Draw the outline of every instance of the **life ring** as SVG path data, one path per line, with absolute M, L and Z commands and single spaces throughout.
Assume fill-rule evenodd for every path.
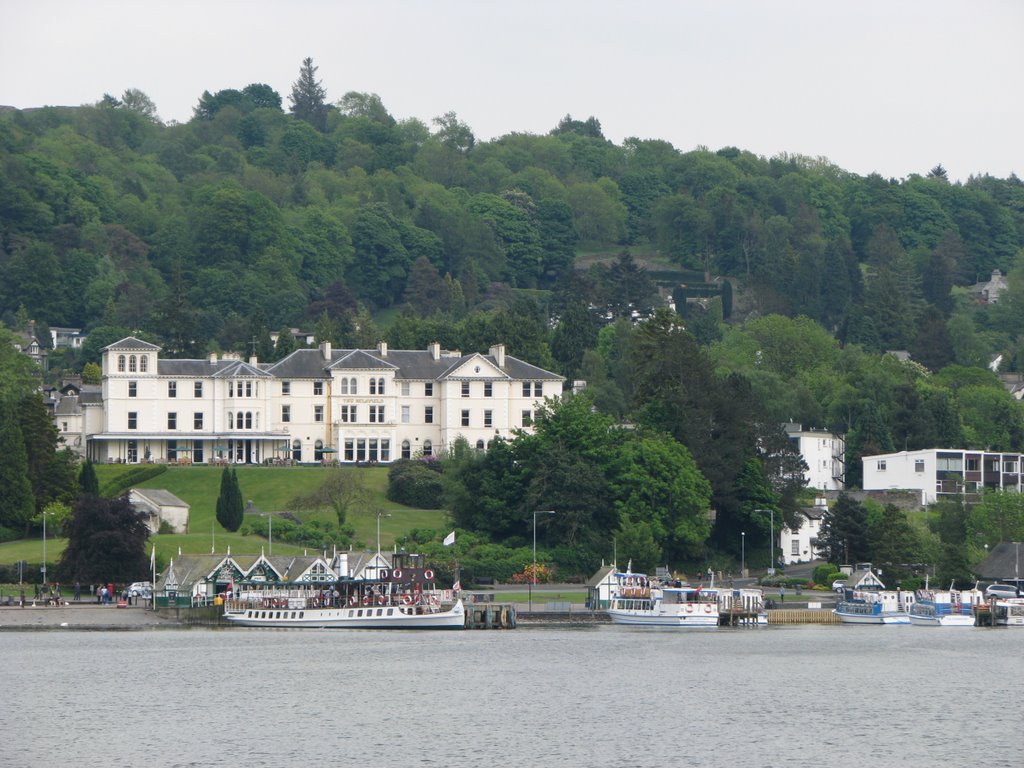
M 692 613 L 693 611 L 693 605 L 691 604 L 687 604 L 686 607 L 686 612 L 688 613 Z
M 379 573 L 379 578 L 382 580 L 388 580 L 390 576 L 388 569 L 381 569 Z
M 710 604 L 706 604 L 705 607 L 705 613 L 710 613 L 712 612 L 712 608 Z
M 425 579 L 430 580 L 434 579 L 434 574 L 432 570 L 430 569 L 426 569 L 423 574 Z
M 406 605 L 410 605 L 411 604 L 413 600 L 411 595 L 406 595 L 402 598 L 402 602 Z
M 397 569 L 393 571 L 393 578 L 397 580 L 401 578 L 402 574 L 401 570 Z
M 362 601 L 363 605 L 368 605 L 372 602 L 369 596 L 365 596 Z
M 377 597 L 377 604 L 380 605 L 384 605 L 386 601 L 385 597 L 381 595 Z

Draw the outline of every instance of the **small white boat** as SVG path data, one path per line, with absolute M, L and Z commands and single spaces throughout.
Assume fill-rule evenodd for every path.
M 992 604 L 992 620 L 994 626 L 1020 627 L 1024 627 L 1024 598 L 1006 598 L 994 600 Z
M 906 592 L 881 590 L 879 591 L 849 591 L 847 599 L 840 601 L 833 612 L 845 624 L 910 624 L 909 607 L 913 602 L 913 594 Z
M 915 602 L 910 606 L 908 613 L 911 624 L 917 626 L 950 627 L 975 627 L 974 606 L 983 602 L 983 595 L 977 589 L 969 590 L 930 590 L 926 588 L 917 592 Z
M 628 571 L 615 574 L 616 586 L 612 596 L 608 614 L 612 622 L 617 624 L 674 627 L 716 627 L 719 623 L 718 588 L 677 584 L 670 586 L 653 583 L 645 574 Z

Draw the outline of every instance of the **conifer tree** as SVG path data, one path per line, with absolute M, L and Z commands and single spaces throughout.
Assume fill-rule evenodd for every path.
M 313 65 L 312 58 L 305 58 L 302 64 L 299 78 L 293 85 L 290 97 L 291 105 L 290 110 L 296 117 L 309 123 L 322 133 L 326 130 L 329 107 L 326 102 L 326 91 L 316 77 L 317 67 Z
M 220 491 L 216 505 L 216 519 L 226 531 L 234 532 L 239 529 L 243 520 L 243 505 L 241 492 L 238 483 L 237 476 L 232 467 L 226 467 L 222 473 Z
M 28 457 L 23 437 L 14 408 L 10 403 L 0 407 L 0 444 L 3 454 L 0 460 L 0 526 L 17 531 L 24 531 L 35 512 L 35 502 L 28 470 Z
M 99 484 L 93 463 L 87 459 L 83 465 L 79 474 L 78 482 L 81 494 L 99 496 Z

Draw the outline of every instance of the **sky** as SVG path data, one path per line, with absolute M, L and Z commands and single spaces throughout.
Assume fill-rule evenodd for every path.
M 136 87 L 150 96 L 164 120 L 188 121 L 201 93 L 265 82 L 287 99 L 303 58 L 312 57 L 331 102 L 351 91 L 377 93 L 395 119 L 417 118 L 425 122 L 452 110 L 483 141 L 511 133 L 547 134 L 565 116 L 599 119 L 606 137 L 617 144 L 629 137 L 666 140 L 681 151 L 732 146 L 767 157 L 787 153 L 825 159 L 847 171 L 899 179 L 943 165 L 953 182 L 981 174 L 1024 177 L 1023 3 L 1019 0 L 529 0 L 359 0 L 0 0 L 0 106 L 83 105 Z

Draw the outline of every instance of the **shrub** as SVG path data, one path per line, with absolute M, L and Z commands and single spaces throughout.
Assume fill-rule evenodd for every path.
M 386 496 L 389 500 L 412 507 L 423 509 L 438 509 L 442 507 L 443 483 L 441 475 L 437 469 L 425 462 L 412 460 L 401 460 L 393 465 L 388 471 L 389 483 Z
M 120 474 L 101 485 L 100 492 L 103 497 L 116 497 L 138 484 L 157 476 L 167 471 L 167 465 L 152 464 L 154 465 L 142 465 Z

